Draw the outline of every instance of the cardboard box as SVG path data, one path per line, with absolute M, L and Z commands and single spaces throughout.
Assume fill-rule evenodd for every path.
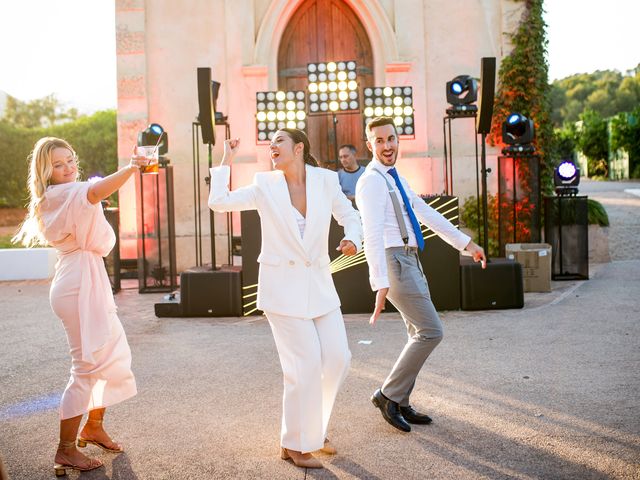
M 505 244 L 505 254 L 508 259 L 514 260 L 521 264 L 523 268 L 524 292 L 549 292 L 551 289 L 551 277 L 552 249 L 551 245 L 542 243 Z

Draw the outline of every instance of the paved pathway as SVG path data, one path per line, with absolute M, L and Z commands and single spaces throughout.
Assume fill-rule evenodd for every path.
M 435 417 L 434 425 L 417 427 L 407 435 L 388 427 L 367 399 L 388 372 L 405 340 L 403 325 L 396 315 L 387 313 L 374 329 L 366 325 L 366 315 L 347 315 L 346 323 L 353 359 L 349 376 L 338 398 L 329 435 L 341 451 L 336 457 L 322 456 L 326 470 L 305 472 L 277 458 L 282 380 L 277 355 L 268 325 L 262 317 L 247 319 L 157 319 L 152 312 L 153 303 L 161 300 L 161 294 L 138 295 L 135 290 L 125 290 L 116 297 L 131 346 L 140 395 L 111 409 L 108 419 L 109 429 L 127 448 L 127 453 L 113 457 L 90 447 L 90 452 L 105 461 L 106 468 L 71 478 L 98 479 L 290 479 L 458 479 L 640 479 L 640 347 L 640 260 L 636 257 L 591 267 L 592 279 L 582 282 L 554 282 L 552 293 L 527 294 L 524 310 L 442 313 L 446 336 L 420 375 L 413 398 L 414 405 Z M 57 402 L 68 377 L 69 361 L 63 330 L 49 308 L 47 282 L 0 282 L 0 450 L 12 479 L 53 479 L 52 462 L 57 433 Z M 598 190 L 588 194 L 606 200 L 612 222 L 612 241 L 627 235 L 625 208 L 634 214 L 635 203 L 621 191 Z
M 609 243 L 611 259 L 617 260 L 640 259 L 640 196 L 632 191 L 640 192 L 640 182 L 596 182 L 587 180 L 580 183 L 580 193 L 585 194 L 603 204 L 608 214 L 610 222 L 609 235 Z M 631 192 L 624 191 L 631 190 Z

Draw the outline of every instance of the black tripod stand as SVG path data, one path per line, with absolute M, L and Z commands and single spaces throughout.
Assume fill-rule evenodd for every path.
M 201 200 L 200 155 L 199 145 L 200 143 L 200 123 L 196 121 L 192 123 L 192 138 L 194 195 L 193 200 L 194 210 L 196 266 L 200 267 L 203 266 L 202 244 Z M 210 244 L 211 266 L 212 270 L 217 270 L 216 254 L 215 249 L 215 221 L 214 212 L 209 208 L 210 238 Z M 232 233 L 233 225 L 231 213 L 226 214 L 228 237 L 228 264 L 233 265 L 232 248 Z M 225 127 L 225 139 L 230 139 L 230 127 L 226 116 L 221 119 L 216 121 L 216 125 L 220 125 Z M 207 146 L 208 152 L 208 169 L 212 168 L 212 149 L 213 145 L 210 142 Z M 211 187 L 210 182 L 212 178 L 208 174 L 204 179 L 209 191 Z
M 488 174 L 492 171 L 486 165 L 486 133 L 481 133 L 481 153 L 480 157 L 481 163 L 481 174 L 482 196 L 482 215 L 483 219 L 482 228 L 483 235 L 482 236 L 482 246 L 488 261 L 489 256 L 488 239 L 488 202 L 487 179 Z
M 470 118 L 474 120 L 474 126 L 477 118 L 477 110 L 468 109 L 466 110 L 458 110 L 451 108 L 446 111 L 447 115 L 443 119 L 444 153 L 444 159 L 443 168 L 445 188 L 443 192 L 447 195 L 453 195 L 453 153 L 452 136 L 451 132 L 452 128 L 452 121 L 461 118 Z M 475 161 L 476 181 L 477 215 L 479 221 L 480 218 L 480 199 L 478 169 L 478 142 L 477 135 L 474 135 L 475 145 Z M 478 221 L 478 236 L 481 239 L 480 230 L 480 225 Z
M 209 210 L 211 245 L 211 267 L 203 265 L 202 252 L 202 234 L 200 196 L 199 143 L 201 130 L 198 122 L 192 123 L 194 189 L 195 237 L 196 266 L 183 271 L 180 276 L 180 297 L 178 302 L 175 296 L 167 302 L 154 305 L 157 317 L 226 317 L 242 315 L 242 301 L 241 268 L 230 265 L 222 265 L 219 269 L 216 264 L 215 245 L 215 229 L 213 211 Z M 230 138 L 230 129 L 225 117 L 223 122 L 216 122 L 217 125 L 224 125 L 226 129 L 226 138 Z M 212 144 L 208 144 L 208 167 L 212 168 Z M 229 212 L 227 218 L 230 239 L 232 228 Z M 211 179 L 209 175 L 204 180 L 210 188 Z M 231 251 L 229 247 L 229 255 L 231 259 Z

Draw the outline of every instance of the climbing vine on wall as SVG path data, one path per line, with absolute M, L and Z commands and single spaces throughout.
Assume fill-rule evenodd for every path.
M 534 143 L 541 160 L 541 188 L 543 193 L 549 193 L 552 189 L 552 177 L 553 169 L 552 158 L 553 130 L 550 118 L 550 86 L 548 82 L 548 65 L 546 59 L 547 42 L 545 29 L 546 25 L 542 17 L 543 9 L 543 0 L 514 0 L 525 3 L 524 12 L 516 32 L 509 34 L 513 47 L 512 53 L 502 59 L 498 75 L 498 86 L 495 101 L 491 132 L 488 139 L 491 144 L 502 147 L 502 124 L 511 112 L 521 113 L 534 121 L 535 135 Z

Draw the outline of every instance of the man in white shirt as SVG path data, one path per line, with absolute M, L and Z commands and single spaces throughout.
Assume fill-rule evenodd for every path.
M 375 308 L 369 322 L 373 325 L 383 309 L 387 297 L 399 311 L 407 327 L 408 341 L 382 387 L 375 392 L 370 400 L 379 408 L 385 420 L 397 429 L 407 432 L 411 430 L 410 424 L 428 424 L 432 421 L 430 417 L 415 410 L 410 406 L 409 399 L 417 376 L 427 358 L 442 339 L 442 325 L 431 299 L 427 283 L 418 255 L 418 248 L 424 248 L 424 241 L 418 219 L 456 249 L 468 251 L 475 261 L 481 261 L 484 269 L 486 261 L 483 249 L 415 194 L 404 178 L 400 177 L 395 169 L 399 143 L 393 119 L 388 117 L 377 117 L 366 126 L 367 146 L 374 156 L 358 183 L 356 189 L 356 202 L 363 221 L 365 253 L 369 269 L 370 282 L 373 290 L 377 291 Z M 399 225 L 391 196 L 395 195 L 404 226 Z

